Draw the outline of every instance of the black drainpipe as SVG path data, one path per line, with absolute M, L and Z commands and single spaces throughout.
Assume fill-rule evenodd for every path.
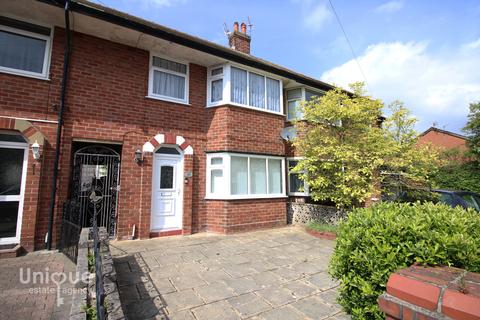
M 63 75 L 62 78 L 61 89 L 60 106 L 58 114 L 58 119 L 56 141 L 56 148 L 53 171 L 52 185 L 50 205 L 50 209 L 46 248 L 47 250 L 51 250 L 52 244 L 52 236 L 54 216 L 54 212 L 56 204 L 55 197 L 56 199 L 59 160 L 61 151 L 61 144 L 63 121 L 63 117 L 65 106 L 65 100 L 68 76 L 68 72 L 70 57 L 70 37 L 69 4 L 69 0 L 66 0 L 64 12 L 65 16 L 65 25 L 66 39 L 64 55 Z

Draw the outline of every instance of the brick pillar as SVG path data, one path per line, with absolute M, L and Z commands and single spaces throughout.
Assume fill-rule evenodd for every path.
M 472 273 L 457 268 L 443 267 L 429 267 L 413 266 L 402 270 L 391 275 L 387 284 L 387 291 L 378 298 L 379 307 L 386 315 L 386 319 L 398 320 L 409 319 L 447 319 L 480 320 L 480 274 Z

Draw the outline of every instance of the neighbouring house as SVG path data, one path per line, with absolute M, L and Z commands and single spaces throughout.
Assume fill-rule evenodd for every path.
M 435 127 L 431 127 L 419 135 L 418 144 L 429 144 L 442 150 L 456 149 L 462 152 L 467 150 L 467 138 L 464 136 L 450 131 L 444 130 Z
M 81 227 L 92 226 L 94 206 L 90 200 L 92 190 L 102 198 L 96 205 L 99 225 L 106 227 L 111 236 L 120 239 L 144 238 L 206 231 L 228 233 L 285 225 L 290 195 L 299 198 L 308 196 L 298 175 L 287 175 L 299 156 L 282 137 L 289 129 L 291 120 L 301 117 L 299 106 L 301 102 L 332 88 L 328 84 L 250 55 L 251 39 L 245 24 L 236 23 L 229 35 L 229 48 L 83 0 L 19 0 L 3 1 L 0 10 L 0 245 L 21 245 L 27 251 L 58 245 L 63 219 L 74 217 Z

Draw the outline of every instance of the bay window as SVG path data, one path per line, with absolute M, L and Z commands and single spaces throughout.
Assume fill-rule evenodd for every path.
M 223 152 L 225 153 L 213 153 L 207 155 L 207 193 L 206 197 L 212 199 L 237 199 L 260 198 L 268 198 L 281 197 L 285 196 L 284 169 L 284 158 L 275 156 L 251 155 Z
M 207 102 L 207 106 L 211 107 L 219 105 L 228 104 L 240 106 L 273 113 L 282 114 L 282 86 L 281 81 L 267 75 L 230 65 L 231 64 L 227 64 L 220 67 L 216 66 L 210 68 L 208 72 L 209 77 L 208 81 Z M 223 74 L 216 76 L 212 73 L 221 67 Z M 223 93 L 217 93 L 216 99 L 214 94 L 217 89 L 223 88 Z M 220 78 L 222 82 L 217 82 Z
M 180 62 L 154 55 L 151 55 L 150 64 L 149 87 L 149 97 L 175 102 L 184 103 L 188 103 L 188 64 Z
M 303 119 L 303 114 L 301 108 L 301 103 L 304 101 L 309 101 L 324 94 L 324 92 L 311 90 L 304 87 L 292 89 L 286 91 L 287 107 L 287 121 Z
M 288 182 L 289 186 L 288 191 L 289 195 L 300 196 L 307 196 L 308 194 L 308 187 L 305 181 L 300 178 L 301 174 L 302 173 L 292 172 L 293 168 L 298 164 L 299 158 L 292 158 L 287 160 L 288 164 Z
M 46 79 L 48 76 L 48 72 L 50 60 L 51 42 L 51 28 L 37 25 L 0 16 L 0 71 Z

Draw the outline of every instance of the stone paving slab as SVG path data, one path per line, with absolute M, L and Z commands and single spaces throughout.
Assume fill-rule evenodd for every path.
M 320 319 L 337 320 L 350 319 L 336 302 L 338 284 L 329 277 L 327 269 L 334 245 L 333 241 L 314 238 L 295 226 L 226 236 L 204 233 L 187 236 L 178 236 L 146 240 L 124 241 L 112 241 L 111 245 L 119 281 L 122 304 L 129 319 L 158 319 L 183 320 L 224 319 L 291 320 L 302 319 L 307 320 Z

